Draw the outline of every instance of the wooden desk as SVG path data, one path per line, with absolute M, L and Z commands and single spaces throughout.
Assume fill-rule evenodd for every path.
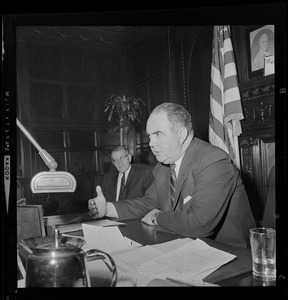
M 211 246 L 216 248 L 233 254 L 237 256 L 234 260 L 222 266 L 203 280 L 212 283 L 216 283 L 221 286 L 257 286 L 263 283 L 254 281 L 252 274 L 252 265 L 250 249 L 241 249 L 205 238 L 202 240 Z M 138 220 L 127 220 L 122 222 L 127 225 L 120 225 L 119 228 L 123 235 L 143 245 L 151 245 L 165 242 L 182 237 L 179 235 L 164 231 L 157 227 L 153 226 L 149 226 L 137 219 Z M 88 214 L 74 215 L 63 215 L 48 217 L 47 224 L 53 226 L 56 224 L 63 224 L 81 222 L 86 222 L 93 219 Z M 273 283 L 269 285 L 276 285 Z

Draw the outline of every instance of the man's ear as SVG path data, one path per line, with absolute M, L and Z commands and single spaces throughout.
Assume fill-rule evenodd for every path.
M 180 142 L 182 145 L 185 141 L 188 135 L 188 131 L 186 127 L 183 127 L 179 129 Z
M 132 159 L 132 158 L 131 154 L 128 154 L 128 159 L 130 164 Z

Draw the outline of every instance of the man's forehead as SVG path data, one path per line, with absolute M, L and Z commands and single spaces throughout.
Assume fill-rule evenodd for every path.
M 151 134 L 152 133 L 158 131 L 162 131 L 166 129 L 166 130 L 168 129 L 167 127 L 169 124 L 168 117 L 167 119 L 167 115 L 165 112 L 161 112 L 159 113 L 154 113 L 151 115 L 150 116 L 147 122 L 146 131 Z
M 114 157 L 119 157 L 126 154 L 126 151 L 124 149 L 120 149 L 120 150 L 113 152 L 111 156 Z

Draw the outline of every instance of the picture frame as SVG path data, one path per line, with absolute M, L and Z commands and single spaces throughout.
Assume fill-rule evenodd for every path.
M 246 29 L 246 37 L 248 49 L 247 53 L 248 55 L 247 59 L 248 67 L 248 75 L 250 80 L 256 78 L 260 78 L 264 76 L 265 58 L 266 56 L 270 56 L 274 55 L 274 25 L 258 25 L 256 26 L 251 26 Z

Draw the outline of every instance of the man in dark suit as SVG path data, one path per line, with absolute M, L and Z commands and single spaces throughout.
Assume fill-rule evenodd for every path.
M 117 146 L 111 153 L 111 159 L 114 166 L 109 172 L 105 173 L 103 178 L 101 184 L 102 191 L 107 201 L 110 202 L 126 199 L 133 199 L 138 197 L 142 197 L 146 191 L 153 181 L 153 169 L 150 165 L 131 163 L 132 158 L 125 147 L 121 146 Z M 122 178 L 124 175 L 122 189 L 121 186 Z
M 239 173 L 227 153 L 219 148 L 199 139 L 194 136 L 191 117 L 185 108 L 178 104 L 172 103 L 163 103 L 156 107 L 149 116 L 146 126 L 146 130 L 150 140 L 149 145 L 158 162 L 154 170 L 154 180 L 143 197 L 131 200 L 107 203 L 99 185 L 96 189 L 98 197 L 88 200 L 88 207 L 93 218 L 97 218 L 105 216 L 114 217 L 120 220 L 139 218 L 144 222 L 150 225 L 156 225 L 181 235 L 195 238 L 208 237 L 232 245 L 245 248 L 249 246 L 249 229 L 256 226 L 245 190 Z M 174 165 L 175 175 L 171 176 L 173 170 L 169 167 Z M 170 182 L 176 176 L 176 182 Z
M 107 201 L 118 201 L 120 195 L 120 199 L 131 199 L 143 196 L 148 187 L 150 186 L 153 181 L 153 167 L 146 164 L 141 164 L 131 163 L 132 157 L 124 147 L 119 146 L 111 151 L 111 159 L 114 166 L 113 166 L 111 170 L 103 175 L 94 171 L 86 171 L 79 168 L 75 167 L 73 171 L 77 184 L 76 189 L 74 193 L 60 193 L 54 194 L 53 203 L 51 200 L 48 206 L 44 206 L 44 211 L 45 215 L 62 214 L 87 212 L 87 201 L 92 197 L 96 197 L 96 186 L 100 185 Z M 126 178 L 123 183 L 122 194 L 120 191 L 121 180 L 124 173 Z

